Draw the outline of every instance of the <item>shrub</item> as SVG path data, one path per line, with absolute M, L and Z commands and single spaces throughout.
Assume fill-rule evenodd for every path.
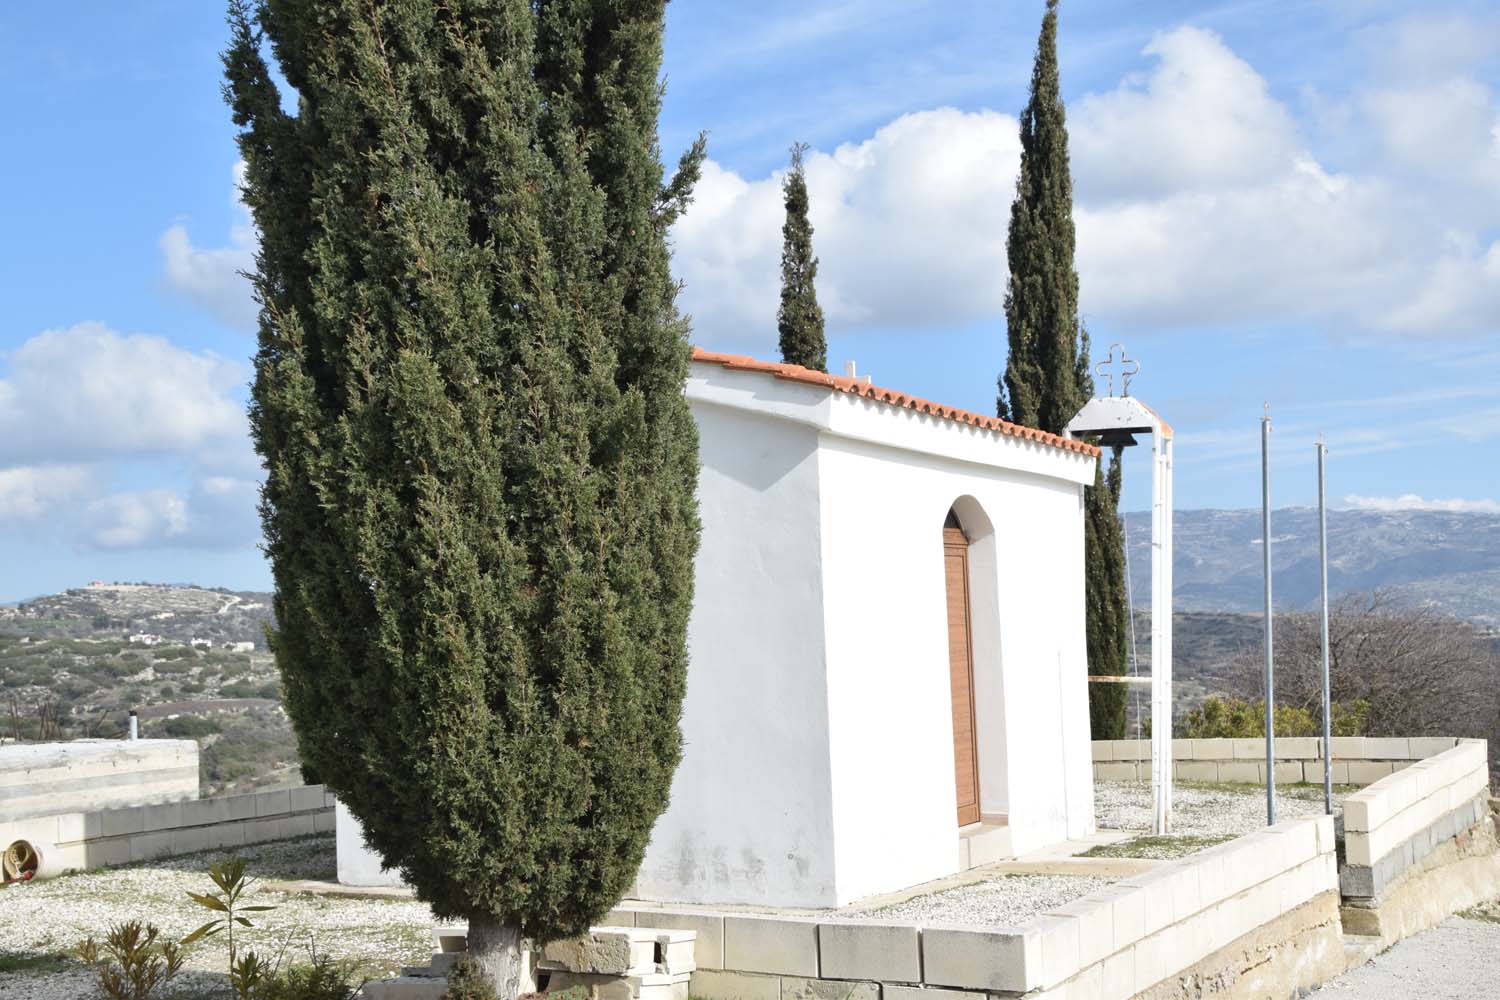
M 336 962 L 328 955 L 314 955 L 309 964 L 291 967 L 266 979 L 255 992 L 255 1000 L 353 1000 L 360 987 L 351 984 L 351 968 L 345 963 Z
M 180 972 L 183 961 L 181 948 L 177 943 L 160 939 L 160 931 L 153 925 L 131 921 L 111 928 L 102 947 L 89 937 L 78 948 L 78 955 L 84 962 L 97 967 L 100 990 L 111 1000 L 148 1000 Z
M 220 733 L 223 729 L 218 722 L 208 718 L 193 716 L 178 716 L 164 721 L 160 728 L 163 734 L 170 737 L 198 739 L 206 736 Z
M 443 996 L 443 1000 L 498 1000 L 498 995 L 488 978 L 467 958 L 462 958 L 454 965 L 447 978 L 447 989 Z

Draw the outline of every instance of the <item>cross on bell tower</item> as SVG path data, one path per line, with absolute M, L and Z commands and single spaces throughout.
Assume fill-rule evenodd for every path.
M 1114 397 L 1114 381 L 1117 373 L 1121 380 L 1121 396 L 1128 397 L 1130 380 L 1140 372 L 1139 361 L 1127 357 L 1123 344 L 1115 343 L 1110 345 L 1105 359 L 1095 365 L 1095 374 L 1106 379 L 1109 386 L 1109 397 Z

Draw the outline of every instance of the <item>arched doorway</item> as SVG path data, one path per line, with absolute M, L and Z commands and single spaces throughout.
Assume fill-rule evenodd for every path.
M 961 828 L 981 821 L 979 769 L 975 698 L 969 563 L 969 540 L 955 512 L 950 508 L 943 527 L 943 533 L 950 685 L 952 704 L 957 820 Z

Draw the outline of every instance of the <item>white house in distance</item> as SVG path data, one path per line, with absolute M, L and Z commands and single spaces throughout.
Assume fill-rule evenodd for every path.
M 921 883 L 1094 831 L 1091 752 L 1086 688 L 1083 487 L 1093 483 L 1098 451 L 1091 446 L 819 371 L 696 350 L 686 390 L 700 432 L 702 536 L 689 634 L 690 666 L 682 724 L 685 748 L 668 809 L 657 822 L 633 895 L 650 901 L 827 907 Z M 362 846 L 356 823 L 340 808 L 339 871 L 341 881 L 367 885 L 390 879 Z

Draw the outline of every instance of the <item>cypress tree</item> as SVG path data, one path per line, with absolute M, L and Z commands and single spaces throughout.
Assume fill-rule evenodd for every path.
M 1007 242 L 1009 277 L 1005 305 L 1009 349 L 1006 367 L 998 385 L 997 410 L 1001 418 L 1059 434 L 1093 394 L 1088 338 L 1078 319 L 1078 278 L 1074 267 L 1075 241 L 1065 110 L 1060 94 L 1056 44 L 1058 0 L 1048 0 L 1041 28 L 1028 102 L 1020 117 L 1021 159 Z M 1121 675 L 1126 667 L 1126 609 L 1123 548 L 1117 513 L 1120 471 L 1117 451 L 1107 473 L 1101 466 L 1094 485 L 1085 489 L 1085 527 L 1088 670 L 1097 675 Z M 1091 685 L 1090 702 L 1093 738 L 1118 738 L 1124 735 L 1124 690 L 1117 685 Z
M 254 282 L 262 307 L 251 411 L 252 432 L 267 469 L 261 514 L 276 587 L 274 649 L 302 757 L 363 823 L 369 844 L 444 918 L 468 919 L 472 957 L 507 998 L 524 988 L 519 945 L 580 933 L 618 901 L 633 880 L 677 763 L 696 532 L 696 436 L 682 391 L 689 355 L 686 325 L 676 312 L 664 227 L 689 196 L 697 160 L 664 187 L 655 145 L 662 4 L 547 4 L 510 0 L 231 0 L 226 88 L 247 166 L 246 198 L 262 235 Z M 287 114 L 262 51 L 266 41 L 299 106 Z M 563 86 L 550 67 L 570 66 Z
M 827 371 L 826 347 L 823 312 L 817 301 L 815 285 L 818 263 L 812 248 L 813 229 L 808 218 L 809 201 L 803 159 L 807 145 L 799 143 L 791 146 L 791 166 L 783 184 L 785 206 L 784 243 L 781 261 L 782 283 L 778 319 L 779 343 L 783 362 L 821 371 Z

